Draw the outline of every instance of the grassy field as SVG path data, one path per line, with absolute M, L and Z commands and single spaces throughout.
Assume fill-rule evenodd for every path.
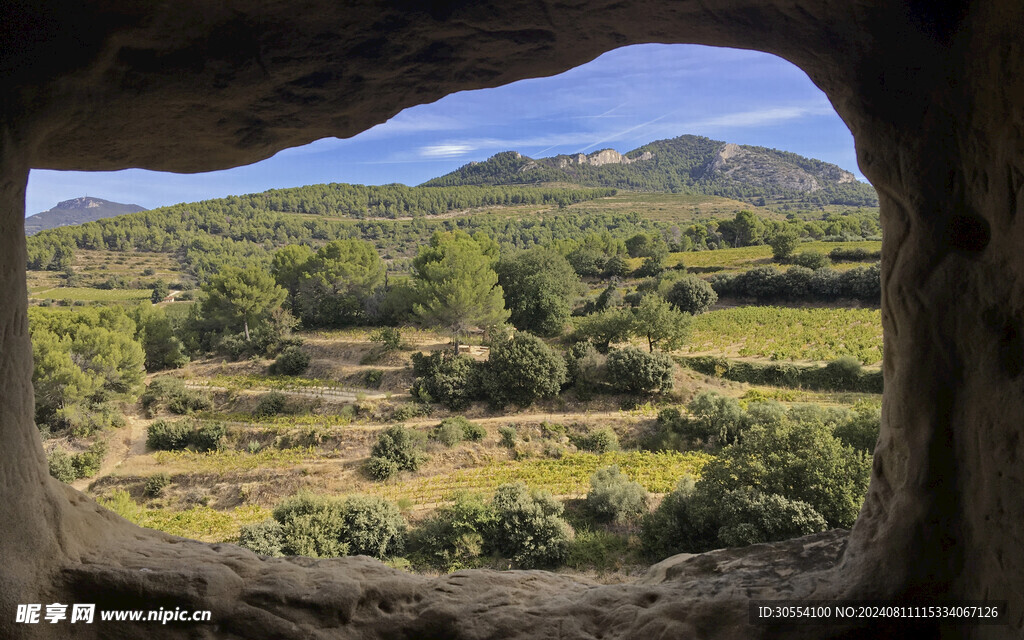
M 871 309 L 829 308 L 787 308 L 759 307 L 739 307 L 713 311 L 694 318 L 693 331 L 687 350 L 692 353 L 764 358 L 776 360 L 827 362 L 844 355 L 853 355 L 866 364 L 880 363 L 882 355 L 882 336 L 880 311 Z
M 620 192 L 614 196 L 575 204 L 566 208 L 570 210 L 619 213 L 642 212 L 643 218 L 665 222 L 688 223 L 698 219 L 714 218 L 718 219 L 731 218 L 740 210 L 750 210 L 767 217 L 782 219 L 784 216 L 762 207 L 756 207 L 747 203 L 722 197 L 698 195 L 640 192 Z
M 556 459 L 498 460 L 473 469 L 462 469 L 439 476 L 418 477 L 398 483 L 377 484 L 366 492 L 397 501 L 407 501 L 413 504 L 432 505 L 452 501 L 459 492 L 490 494 L 500 485 L 511 482 L 523 482 L 532 488 L 548 490 L 555 495 L 566 497 L 582 497 L 588 492 L 590 476 L 599 468 L 615 465 L 627 476 L 643 485 L 647 490 L 656 493 L 670 492 L 684 476 L 698 477 L 703 466 L 710 458 L 708 454 L 696 453 L 634 451 L 617 451 L 603 454 L 585 453 L 568 454 Z

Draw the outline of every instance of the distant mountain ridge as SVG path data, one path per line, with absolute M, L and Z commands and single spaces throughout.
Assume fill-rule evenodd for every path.
M 691 135 L 685 135 L 671 139 L 655 141 L 623 154 L 609 148 L 587 154 L 565 155 L 534 159 L 513 151 L 499 153 L 484 162 L 470 163 L 450 173 L 426 182 L 422 186 L 509 185 L 551 183 L 565 183 L 639 191 L 695 193 L 733 198 L 754 204 L 785 203 L 812 205 L 834 204 L 856 206 L 878 206 L 877 194 L 869 184 L 859 182 L 853 174 L 829 163 L 774 149 L 729 143 Z
M 25 231 L 28 236 L 43 230 L 62 226 L 75 225 L 115 216 L 148 210 L 138 205 L 118 203 L 99 198 L 85 196 L 63 201 L 47 211 L 30 216 L 25 221 Z

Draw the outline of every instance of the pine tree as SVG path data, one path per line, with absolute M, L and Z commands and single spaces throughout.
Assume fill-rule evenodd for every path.
M 419 302 L 414 305 L 414 311 L 425 324 L 442 327 L 452 333 L 457 353 L 460 336 L 472 328 L 493 326 L 505 322 L 510 314 L 504 307 L 504 295 L 494 268 L 497 256 L 497 244 L 482 234 L 472 237 L 462 231 L 451 233 L 435 233 L 428 246 L 422 248 L 413 262 L 413 270 Z

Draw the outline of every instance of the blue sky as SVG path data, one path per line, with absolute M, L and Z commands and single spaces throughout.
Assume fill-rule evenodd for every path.
M 593 151 L 611 147 L 622 153 L 654 140 L 692 133 L 730 142 L 777 148 L 832 162 L 858 175 L 852 136 L 824 95 L 798 67 L 765 53 L 691 45 L 647 45 L 620 48 L 558 76 L 525 80 L 492 89 L 454 93 L 432 104 L 408 108 L 387 122 L 346 140 L 331 138 L 279 152 L 276 156 L 252 165 L 202 174 L 174 174 L 133 169 L 115 172 L 66 172 L 35 170 L 30 175 L 26 207 L 28 215 L 46 210 L 60 201 L 84 195 L 150 207 L 322 182 L 381 184 L 397 182 L 413 185 L 507 149 L 535 157 Z

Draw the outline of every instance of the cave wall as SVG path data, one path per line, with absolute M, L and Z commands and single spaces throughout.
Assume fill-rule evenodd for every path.
M 178 637 L 195 629 L 29 627 L 12 623 L 16 603 L 151 598 L 212 608 L 219 626 L 205 637 L 533 637 L 558 631 L 570 637 L 655 635 L 752 638 L 767 632 L 744 626 L 746 593 L 890 598 L 916 594 L 1009 600 L 1011 627 L 943 628 L 945 636 L 1018 637 L 1024 627 L 1024 377 L 1024 218 L 1024 47 L 1019 38 L 1024 6 L 1013 0 L 978 2 L 771 0 L 669 1 L 351 2 L 260 0 L 152 2 L 145 0 L 7 1 L 0 24 L 0 496 L 0 637 Z M 226 168 L 260 160 L 284 148 L 328 136 L 352 136 L 410 106 L 436 100 L 449 93 L 562 72 L 615 47 L 644 42 L 685 42 L 763 50 L 795 62 L 825 92 L 854 135 L 861 169 L 880 192 L 884 232 L 882 317 L 885 334 L 883 422 L 868 499 L 849 538 L 761 547 L 737 556 L 722 553 L 674 560 L 643 585 L 596 588 L 548 574 L 469 572 L 435 580 L 399 574 L 365 560 L 265 561 L 229 545 L 203 545 L 132 527 L 49 477 L 32 416 L 31 359 L 25 311 L 24 191 L 28 168 L 107 170 L 133 167 L 188 172 Z M 785 578 L 751 561 L 802 568 Z

